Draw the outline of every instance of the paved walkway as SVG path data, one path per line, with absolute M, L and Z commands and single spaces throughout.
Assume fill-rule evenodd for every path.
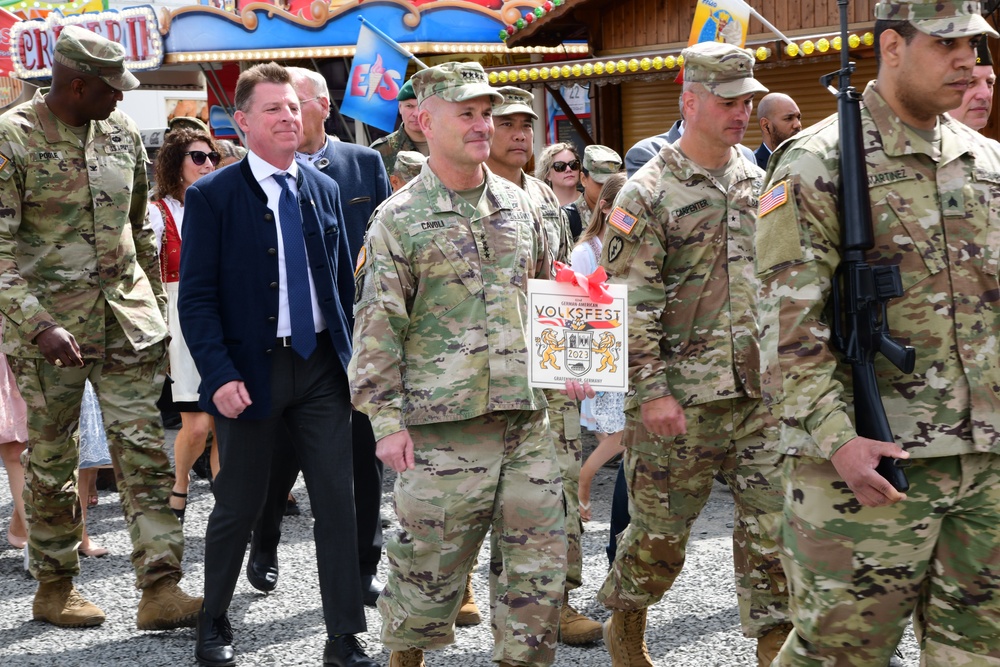
M 128 556 L 130 545 L 116 494 L 101 492 L 100 503 L 87 518 L 94 541 L 112 550 L 109 557 L 83 560 L 77 587 L 108 614 L 106 623 L 98 628 L 75 630 L 60 629 L 30 620 L 35 583 L 22 570 L 22 554 L 12 549 L 0 550 L 0 665 L 58 667 L 142 666 L 193 666 L 194 631 L 142 632 L 135 629 L 135 616 L 140 594 L 135 588 Z M 735 600 L 731 550 L 732 502 L 726 489 L 717 485 L 702 516 L 694 527 L 685 569 L 663 601 L 650 609 L 647 642 L 656 667 L 755 667 L 755 643 L 741 637 Z M 279 553 L 281 572 L 278 589 L 268 596 L 258 592 L 241 577 L 230 612 L 239 665 L 321 665 L 325 638 L 317 582 L 309 501 L 301 479 L 295 490 L 303 516 L 286 518 Z M 594 483 L 592 498 L 595 520 L 585 525 L 585 585 L 571 595 L 574 606 L 600 621 L 610 614 L 593 599 L 607 569 L 605 552 L 614 470 L 602 469 Z M 186 545 L 184 589 L 199 595 L 203 585 L 204 532 L 213 501 L 207 481 L 193 481 L 185 526 Z M 493 639 L 487 621 L 475 628 L 458 628 L 456 645 L 427 655 L 428 667 L 492 667 L 489 657 Z M 560 647 L 555 664 L 562 666 L 610 666 L 610 661 L 602 642 L 586 648 Z M 384 665 L 389 658 L 378 640 L 379 617 L 375 609 L 366 609 L 369 632 L 362 636 L 372 655 Z M 474 579 L 476 597 L 484 611 L 488 611 L 487 554 L 481 555 Z M 5 531 L 11 508 L 10 491 L 0 472 L 0 530 Z M 911 634 L 904 640 L 905 667 L 916 667 L 919 658 Z M 394 518 L 388 493 L 383 498 L 384 516 Z M 393 476 L 389 473 L 385 488 L 390 491 Z

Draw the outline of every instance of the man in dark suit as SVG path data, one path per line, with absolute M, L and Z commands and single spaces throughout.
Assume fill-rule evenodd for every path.
M 356 258 L 361 249 L 368 221 L 373 211 L 391 193 L 381 155 L 370 148 L 344 143 L 326 136 L 324 124 L 331 111 L 327 83 L 320 74 L 303 68 L 289 67 L 292 83 L 300 101 L 303 137 L 295 157 L 311 164 L 335 181 L 339 188 L 350 256 Z M 382 550 L 382 532 L 379 512 L 381 503 L 382 465 L 375 455 L 375 441 L 370 422 L 363 413 L 354 412 L 352 416 L 354 489 L 359 564 L 364 603 L 373 607 L 383 586 L 375 577 Z M 285 448 L 275 448 L 267 497 L 261 515 L 254 529 L 246 575 L 253 587 L 266 592 L 277 586 L 278 568 L 277 551 L 287 496 L 295 482 L 301 467 L 296 457 Z M 353 321 L 352 312 L 347 312 L 348 319 Z
M 757 113 L 763 140 L 761 146 L 753 153 L 759 167 L 766 170 L 771 154 L 782 142 L 801 131 L 802 127 L 801 118 L 801 113 L 797 105 L 790 96 L 780 93 L 769 93 L 762 98 L 758 106 Z
M 323 663 L 340 667 L 378 667 L 364 653 L 354 634 L 366 630 L 358 572 L 352 481 L 351 410 L 345 371 L 351 356 L 351 327 L 347 313 L 353 301 L 353 274 L 336 183 L 293 159 L 302 135 L 299 102 L 285 69 L 271 62 L 242 72 L 236 86 L 234 119 L 246 137 L 249 153 L 243 161 L 210 175 L 186 192 L 185 240 L 182 248 L 179 308 L 182 328 L 202 379 L 200 406 L 215 416 L 222 468 L 214 483 L 215 505 L 208 522 L 205 552 L 205 601 L 199 617 L 195 655 L 200 665 L 235 665 L 231 628 L 227 616 L 251 530 L 262 506 L 274 448 L 292 449 L 303 465 L 315 519 L 315 537 L 323 611 L 328 634 Z

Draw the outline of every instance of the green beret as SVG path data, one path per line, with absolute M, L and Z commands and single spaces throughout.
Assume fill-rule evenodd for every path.
M 416 99 L 416 95 L 414 92 L 412 85 L 412 78 L 401 87 L 397 96 L 397 102 L 401 102 L 407 100 Z

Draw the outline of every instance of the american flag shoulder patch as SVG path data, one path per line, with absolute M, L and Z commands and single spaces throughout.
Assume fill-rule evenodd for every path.
M 788 194 L 789 186 L 787 180 L 776 184 L 760 197 L 759 202 L 758 217 L 762 217 L 782 205 L 788 201 Z
M 615 228 L 625 234 L 630 234 L 637 221 L 636 217 L 630 214 L 624 209 L 620 207 L 616 207 L 608 218 L 608 223 Z

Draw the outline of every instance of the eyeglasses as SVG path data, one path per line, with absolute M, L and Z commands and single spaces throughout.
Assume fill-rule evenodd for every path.
M 320 99 L 321 96 L 316 96 L 309 98 L 301 100 L 300 101 L 300 106 L 305 104 L 305 103 L 319 99 Z
M 197 166 L 203 166 L 207 158 L 211 162 L 213 166 L 218 166 L 221 158 L 220 154 L 218 152 L 214 151 L 207 153 L 200 151 L 189 151 L 184 153 L 185 156 L 190 156 L 193 163 Z
M 581 164 L 579 160 L 574 160 L 571 162 L 557 161 L 552 164 L 552 169 L 558 173 L 563 173 L 568 168 L 572 171 L 579 171 L 581 167 Z

